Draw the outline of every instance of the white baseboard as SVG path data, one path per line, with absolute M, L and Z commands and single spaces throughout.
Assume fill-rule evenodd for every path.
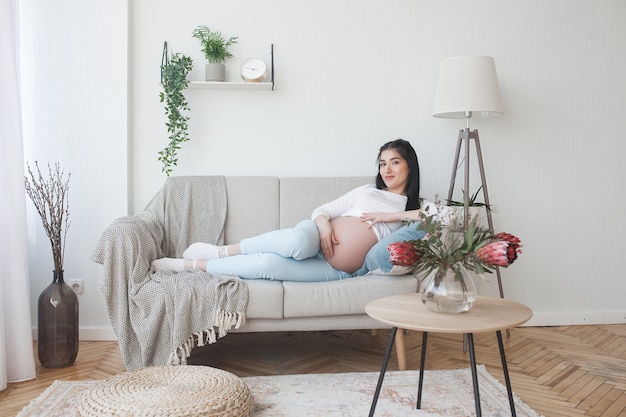
M 612 324 L 622 324 L 626 323 L 626 312 L 620 312 L 560 312 L 548 312 L 534 313 L 533 316 L 524 326 L 554 326 L 577 325 L 589 325 Z
M 84 341 L 117 341 L 117 338 L 112 328 L 80 328 L 79 333 L 79 340 Z

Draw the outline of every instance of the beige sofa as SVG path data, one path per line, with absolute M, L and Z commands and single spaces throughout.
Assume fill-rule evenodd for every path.
M 391 295 L 416 292 L 418 288 L 418 279 L 411 275 L 392 276 L 368 274 L 338 281 L 306 283 L 299 282 L 259 280 L 246 280 L 249 291 L 249 299 L 246 315 L 246 324 L 236 331 L 243 332 L 278 331 L 308 331 L 362 329 L 381 329 L 389 327 L 365 315 L 364 306 L 375 299 Z M 245 237 L 271 230 L 293 226 L 299 221 L 309 217 L 314 208 L 341 195 L 346 192 L 361 185 L 374 182 L 372 177 L 226 177 L 227 199 L 227 214 L 224 235 L 225 244 L 234 243 Z M 400 370 L 405 368 L 403 333 L 398 331 L 396 348 Z
M 211 324 L 207 324 L 214 312 L 197 313 L 206 303 L 198 299 L 209 297 L 216 279 L 189 284 L 198 276 L 182 274 L 152 276 L 148 272 L 151 260 L 163 257 L 180 257 L 188 245 L 211 234 L 216 241 L 232 244 L 244 238 L 268 231 L 293 226 L 301 220 L 309 217 L 314 208 L 364 184 L 373 183 L 374 177 L 350 177 L 282 178 L 265 176 L 229 177 L 174 177 L 167 180 L 163 189 L 152 201 L 145 212 L 117 219 L 104 232 L 91 259 L 104 266 L 101 286 L 126 364 L 129 369 L 153 364 L 176 363 L 164 358 L 172 353 L 183 362 L 194 342 L 181 340 L 188 337 L 188 331 L 207 330 L 211 333 Z M 243 281 L 248 287 L 248 301 L 234 311 L 245 311 L 245 324 L 236 329 L 228 328 L 229 332 L 319 331 L 333 330 L 381 329 L 390 327 L 369 317 L 363 309 L 371 300 L 391 295 L 417 292 L 418 279 L 411 275 L 380 275 L 368 274 L 336 281 L 310 283 L 264 280 L 235 280 L 232 285 L 239 286 Z M 396 347 L 399 369 L 406 369 L 403 332 L 397 332 Z M 221 299 L 238 303 L 238 295 L 234 294 Z M 219 228 L 213 227 L 216 212 L 219 211 Z M 387 260 L 385 247 L 381 249 L 382 258 Z M 174 312 L 174 307 L 189 309 Z M 181 354 L 180 343 L 187 346 Z M 192 301 L 185 303 L 178 302 L 184 298 Z M 179 340 L 171 347 L 170 341 Z M 385 241 L 376 247 L 386 246 Z

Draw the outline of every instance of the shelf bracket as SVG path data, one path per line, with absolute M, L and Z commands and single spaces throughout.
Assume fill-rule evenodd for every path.
M 274 90 L 274 45 L 272 42 L 271 47 L 271 74 L 272 90 Z
M 161 85 L 163 85 L 163 68 L 169 64 L 169 60 L 168 51 L 167 41 L 164 41 L 163 49 L 162 53 L 161 68 L 160 66 Z

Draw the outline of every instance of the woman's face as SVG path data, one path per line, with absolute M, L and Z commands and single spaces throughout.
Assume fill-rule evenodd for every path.
M 381 154 L 379 164 L 379 172 L 388 190 L 397 194 L 405 195 L 405 190 L 409 174 L 409 168 L 405 159 L 394 149 L 385 149 Z

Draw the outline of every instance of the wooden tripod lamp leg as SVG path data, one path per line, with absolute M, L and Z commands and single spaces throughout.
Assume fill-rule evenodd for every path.
M 453 165 L 452 173 L 449 188 L 448 196 L 446 201 L 451 201 L 453 196 L 453 191 L 454 191 L 457 172 L 458 167 L 461 148 L 464 137 L 464 130 L 460 130 L 459 132 Z
M 491 231 L 494 231 L 491 209 L 491 204 L 489 198 L 485 173 L 480 143 L 479 139 L 478 130 L 475 130 L 473 134 L 474 138 L 481 179 L 484 202 L 486 207 L 488 226 Z M 495 267 L 500 298 L 504 298 L 504 293 L 501 276 L 500 268 L 497 266 Z M 510 329 L 506 330 L 507 337 L 510 337 Z
M 479 138 L 478 132 L 476 129 L 473 133 L 477 155 L 477 158 L 480 172 L 482 187 L 484 202 L 486 206 L 486 210 L 487 216 L 488 226 L 491 231 L 494 231 L 491 209 L 491 206 L 488 193 L 486 178 L 483 161 Z M 501 277 L 500 268 L 495 266 L 500 297 L 500 298 L 504 298 L 504 294 Z M 509 333 L 507 330 L 507 336 Z

